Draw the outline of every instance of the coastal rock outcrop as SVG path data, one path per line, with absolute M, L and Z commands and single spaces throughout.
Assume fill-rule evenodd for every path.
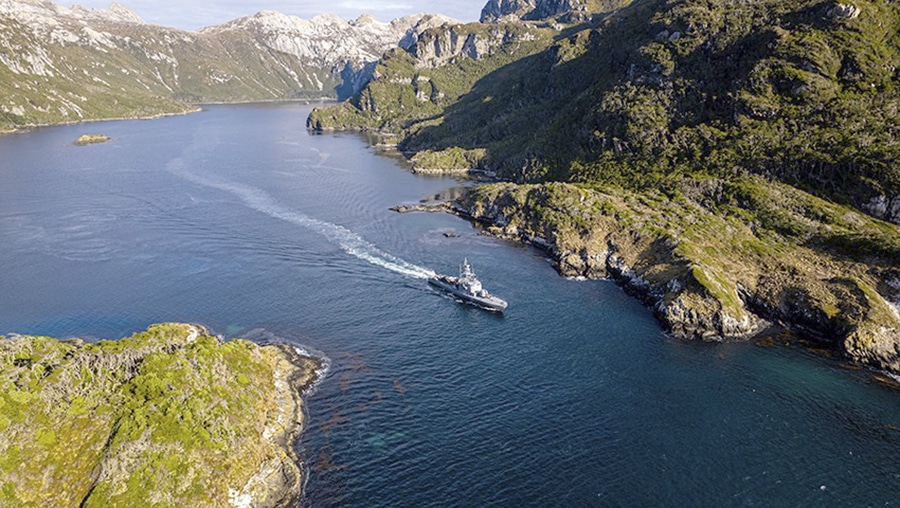
M 169 323 L 151 326 L 148 330 L 116 341 L 87 342 L 18 335 L 0 339 L 0 463 L 5 473 L 0 506 L 140 506 L 144 505 L 273 507 L 291 505 L 301 494 L 303 479 L 293 446 L 303 423 L 301 392 L 315 381 L 321 361 L 301 356 L 290 346 L 259 346 L 246 340 L 221 341 L 199 325 Z
M 839 3 L 829 8 L 827 15 L 829 18 L 840 19 L 854 19 L 860 16 L 861 10 L 859 7 L 851 4 L 843 4 Z
M 900 225 L 900 193 L 891 197 L 882 194 L 874 197 L 868 202 L 862 205 L 861 209 L 873 216 L 880 219 Z
M 760 319 L 747 311 L 735 288 L 714 276 L 715 269 L 692 263 L 676 254 L 676 243 L 658 239 L 621 225 L 613 214 L 591 211 L 596 203 L 591 194 L 560 184 L 550 184 L 542 186 L 514 186 L 507 183 L 478 188 L 457 203 L 456 212 L 460 215 L 486 225 L 488 233 L 502 238 L 525 241 L 546 250 L 556 262 L 561 275 L 594 278 L 612 277 L 629 292 L 645 302 L 672 333 L 679 337 L 718 340 L 747 337 L 759 330 Z
M 75 140 L 73 144 L 80 146 L 92 144 L 104 143 L 110 139 L 107 135 L 90 134 L 86 134 L 80 136 Z
M 786 187 L 769 189 L 759 180 L 748 178 L 708 185 L 723 201 L 742 192 L 769 192 L 769 200 L 804 202 L 809 215 L 792 219 L 809 227 L 814 220 L 823 221 L 819 235 L 833 235 L 831 240 L 804 236 L 803 242 L 830 242 L 837 246 L 832 250 L 814 251 L 798 243 L 797 239 L 768 229 L 758 215 L 747 224 L 737 217 L 719 217 L 700 202 L 685 198 L 673 199 L 661 195 L 641 196 L 619 190 L 602 192 L 559 183 L 535 185 L 495 184 L 475 188 L 453 202 L 453 213 L 484 225 L 486 233 L 502 238 L 528 242 L 547 251 L 563 275 L 613 279 L 651 308 L 666 329 L 678 337 L 717 341 L 749 338 L 777 324 L 806 338 L 830 346 L 838 354 L 851 361 L 896 373 L 900 372 L 900 312 L 895 302 L 900 298 L 900 282 L 894 266 L 895 247 L 869 251 L 866 263 L 854 261 L 841 246 L 841 237 L 886 233 L 877 223 L 856 212 L 825 203 Z M 889 233 L 879 241 L 899 243 L 900 238 Z

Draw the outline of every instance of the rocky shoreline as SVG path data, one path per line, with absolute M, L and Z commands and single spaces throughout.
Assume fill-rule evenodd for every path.
M 161 112 L 147 115 L 125 116 L 116 116 L 89 118 L 81 118 L 77 120 L 20 124 L 8 129 L 0 129 L 0 135 L 13 135 L 26 132 L 35 129 L 47 127 L 78 125 L 83 125 L 104 122 L 135 120 L 150 120 L 159 119 L 177 116 L 183 116 L 200 112 L 202 111 L 202 107 L 195 105 L 189 105 L 189 107 L 176 111 Z
M 286 344 L 272 344 L 263 347 L 276 349 L 281 356 L 275 378 L 279 411 L 274 418 L 270 418 L 263 432 L 263 436 L 276 444 L 287 455 L 262 462 L 257 471 L 247 482 L 241 490 L 229 497 L 234 507 L 271 508 L 283 508 L 296 506 L 303 494 L 303 490 L 306 480 L 300 467 L 301 461 L 296 451 L 295 446 L 305 428 L 305 416 L 302 395 L 317 382 L 317 373 L 321 366 L 321 360 L 300 355 L 294 347 Z
M 0 495 L 0 505 L 129 506 L 152 504 L 187 506 L 292 507 L 301 496 L 305 480 L 294 446 L 304 425 L 302 393 L 315 383 L 323 360 L 302 356 L 290 345 L 260 345 L 241 339 L 223 341 L 199 325 L 165 323 L 117 341 L 88 342 L 19 335 L 0 340 L 0 463 L 4 464 L 5 486 Z
M 694 200 L 676 203 L 660 197 L 658 203 L 628 193 L 603 193 L 566 184 L 519 185 L 504 183 L 477 187 L 453 201 L 395 207 L 398 212 L 423 211 L 452 213 L 484 227 L 485 233 L 500 238 L 528 243 L 547 251 L 562 276 L 611 279 L 651 308 L 663 327 L 677 337 L 710 341 L 745 340 L 785 328 L 849 361 L 893 373 L 900 373 L 900 316 L 896 302 L 900 301 L 900 272 L 891 259 L 879 258 L 874 251 L 861 261 L 843 253 L 812 249 L 792 238 L 770 235 L 757 224 L 748 226 L 739 221 L 715 218 Z M 860 214 L 852 215 L 855 226 L 863 231 L 870 219 Z M 845 218 L 852 212 L 837 210 Z

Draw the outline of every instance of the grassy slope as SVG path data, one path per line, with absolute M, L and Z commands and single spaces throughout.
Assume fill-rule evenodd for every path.
M 900 65 L 900 8 L 890 1 L 857 1 L 862 13 L 857 19 L 837 20 L 826 17 L 832 2 L 813 0 L 794 2 L 763 1 L 738 3 L 721 0 L 670 3 L 648 0 L 635 4 L 593 28 L 575 31 L 538 55 L 521 60 L 476 84 L 470 93 L 448 109 L 441 122 L 405 140 L 409 149 L 442 147 L 487 148 L 492 164 L 505 176 L 520 181 L 612 182 L 629 187 L 665 185 L 681 175 L 699 172 L 725 176 L 737 169 L 768 175 L 828 199 L 859 205 L 877 193 L 900 193 L 900 171 L 894 163 L 898 156 L 897 134 L 900 123 L 896 70 Z
M 284 368 L 276 350 L 238 339 L 222 343 L 192 325 L 165 324 L 117 341 L 104 341 L 79 346 L 45 337 L 21 336 L 0 341 L 0 504 L 6 506 L 39 505 L 68 506 L 223 506 L 229 497 L 229 489 L 240 491 L 264 460 L 284 457 L 284 451 L 261 435 L 282 410 L 277 406 L 275 380 Z
M 569 184 L 516 187 L 505 184 L 478 189 L 464 205 L 475 218 L 500 222 L 503 235 L 547 238 L 564 272 L 593 274 L 606 271 L 610 249 L 649 284 L 658 313 L 673 328 L 682 320 L 694 320 L 686 334 L 740 335 L 752 329 L 755 315 L 790 324 L 830 343 L 853 359 L 900 371 L 900 325 L 887 300 L 899 301 L 900 228 L 868 217 L 859 210 L 872 196 L 900 194 L 897 139 L 900 101 L 897 72 L 900 63 L 900 8 L 887 0 L 853 1 L 862 13 L 855 19 L 836 19 L 827 15 L 834 2 L 820 0 L 735 2 L 726 0 L 642 0 L 609 16 L 562 31 L 548 46 L 477 76 L 467 91 L 423 120 L 407 111 L 385 124 L 355 124 L 392 130 L 401 136 L 401 147 L 435 167 L 473 162 L 519 184 L 558 181 Z M 415 66 L 409 57 L 402 67 L 384 60 L 382 74 L 394 73 L 396 83 Z M 367 120 L 375 117 L 363 101 L 339 107 Z M 355 119 L 350 118 L 341 127 L 353 128 Z

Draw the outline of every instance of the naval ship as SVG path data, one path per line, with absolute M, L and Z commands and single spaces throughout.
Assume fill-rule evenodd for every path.
M 486 290 L 482 288 L 482 284 L 477 278 L 467 260 L 465 258 L 463 263 L 460 267 L 460 273 L 458 277 L 436 274 L 428 279 L 429 283 L 450 293 L 461 298 L 465 301 L 484 308 L 490 310 L 502 312 L 507 306 L 507 302 L 491 294 Z

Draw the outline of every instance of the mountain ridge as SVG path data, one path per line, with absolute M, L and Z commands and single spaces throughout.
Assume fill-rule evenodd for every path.
M 108 9 L 64 8 L 46 0 L 3 0 L 0 4 L 0 118 L 0 131 L 23 126 L 115 118 L 143 117 L 192 111 L 198 103 L 233 102 L 348 97 L 368 80 L 375 62 L 385 50 L 414 40 L 427 28 L 457 22 L 449 17 L 428 14 L 410 15 L 385 24 L 368 15 L 349 22 L 332 15 L 323 15 L 310 20 L 268 11 L 193 32 L 144 23 L 135 13 L 115 2 Z

